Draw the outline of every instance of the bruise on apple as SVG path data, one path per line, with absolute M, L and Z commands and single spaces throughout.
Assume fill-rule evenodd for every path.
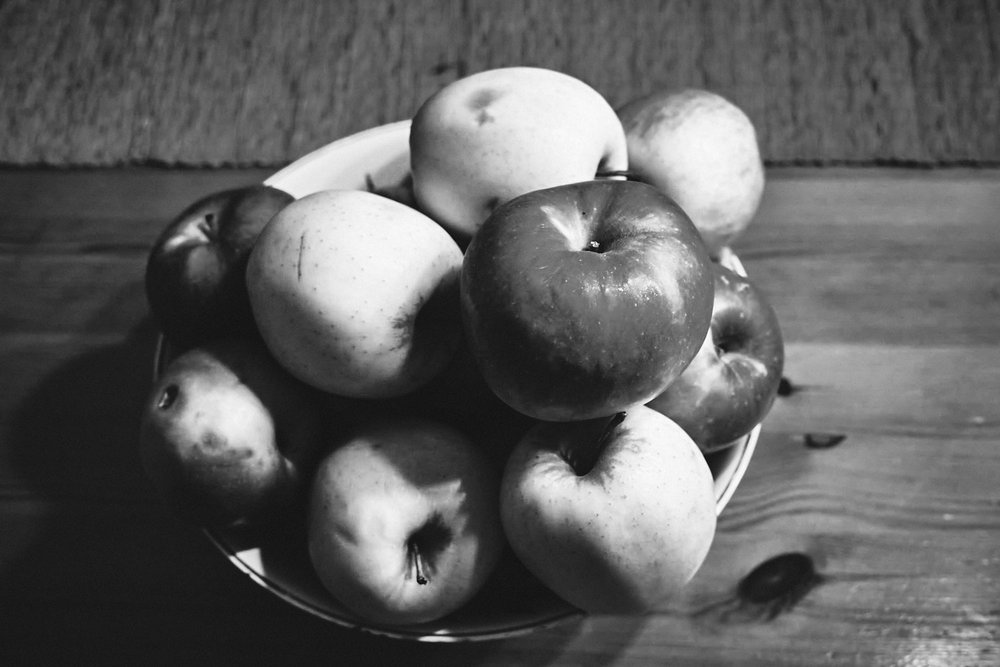
M 488 109 L 493 102 L 501 96 L 501 92 L 491 88 L 482 88 L 475 91 L 470 97 L 467 105 L 469 109 L 475 113 L 475 119 L 478 125 L 483 125 L 491 122 L 495 122 L 495 117 L 489 113 Z
M 258 340 L 228 339 L 207 343 L 173 357 L 164 356 L 141 419 L 139 449 L 143 469 L 166 504 L 180 517 L 197 525 L 218 526 L 261 521 L 286 506 L 298 492 L 305 473 L 316 462 L 329 423 L 338 407 L 281 369 Z

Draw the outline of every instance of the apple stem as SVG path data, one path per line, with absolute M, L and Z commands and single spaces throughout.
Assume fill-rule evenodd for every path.
M 598 449 L 602 449 L 607 440 L 615 429 L 619 425 L 623 422 L 626 416 L 626 411 L 620 411 L 609 418 L 603 429 L 598 441 Z
M 420 585 L 426 585 L 429 581 L 424 573 L 425 569 L 422 563 L 422 557 L 420 553 L 419 547 L 415 542 L 411 542 L 408 546 L 410 560 L 413 564 L 416 581 Z

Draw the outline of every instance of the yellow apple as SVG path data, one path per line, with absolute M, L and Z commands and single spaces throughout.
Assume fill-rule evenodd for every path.
M 459 608 L 479 591 L 499 561 L 504 541 L 498 515 L 498 470 L 480 448 L 462 432 L 435 420 L 395 416 L 387 413 L 371 417 L 335 444 L 331 452 L 320 462 L 311 487 L 307 524 L 309 555 L 314 568 L 325 587 L 348 608 L 366 620 L 390 625 L 432 621 Z
M 464 245 L 495 207 L 529 191 L 593 179 L 597 172 L 625 170 L 627 160 L 625 134 L 613 108 L 600 93 L 578 78 L 545 68 L 510 67 L 479 72 L 449 84 L 426 100 L 414 116 L 410 136 L 411 161 L 414 193 L 418 207 L 449 230 Z
M 713 541 L 716 525 L 713 478 L 703 453 L 677 423 L 642 405 L 614 417 L 574 422 L 543 422 L 530 429 L 509 457 L 502 479 L 500 507 L 502 523 L 512 549 L 531 572 L 563 599 L 589 613 L 641 614 L 656 610 L 678 593 L 698 571 Z
M 382 398 L 406 394 L 430 380 L 448 365 L 462 336 L 457 294 L 462 254 L 455 242 L 438 224 L 417 210 L 383 196 L 363 191 L 325 190 L 304 197 L 287 206 L 265 226 L 251 254 L 247 269 L 247 285 L 254 318 L 265 342 L 277 360 L 296 377 L 327 392 L 354 398 Z
M 764 188 L 765 176 L 754 125 L 742 109 L 718 94 L 700 89 L 688 89 L 677 91 L 660 91 L 629 102 L 618 111 L 627 136 L 629 171 L 638 178 L 655 186 L 675 200 L 693 221 L 713 256 L 739 236 L 751 222 L 757 211 Z

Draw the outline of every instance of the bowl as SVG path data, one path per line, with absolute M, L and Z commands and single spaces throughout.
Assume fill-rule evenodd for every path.
M 323 587 L 308 560 L 304 524 L 292 519 L 283 525 L 262 530 L 246 526 L 205 530 L 206 536 L 234 566 L 256 583 L 291 605 L 338 625 L 389 637 L 431 642 L 477 641 L 512 637 L 581 617 L 584 613 L 564 602 L 528 573 L 508 550 L 496 572 L 480 593 L 463 608 L 446 617 L 430 623 L 408 626 L 379 627 L 360 619 L 335 600 Z M 409 120 L 379 126 L 332 142 L 300 158 L 266 179 L 264 183 L 285 191 L 297 198 L 325 189 L 392 189 L 405 183 L 409 175 Z M 706 456 L 714 478 L 717 515 L 723 511 L 741 481 L 755 449 L 760 430 L 760 425 L 727 449 Z M 153 375 L 158 375 L 169 361 L 169 350 L 161 336 L 157 348 Z M 737 255 L 726 249 L 719 261 L 736 272 L 746 275 Z

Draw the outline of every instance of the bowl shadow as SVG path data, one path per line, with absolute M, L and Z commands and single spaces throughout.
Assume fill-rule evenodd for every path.
M 101 664 L 255 663 L 260 664 L 440 664 L 468 665 L 486 662 L 508 640 L 438 644 L 393 639 L 335 625 L 284 602 L 260 586 L 253 585 L 219 553 L 200 529 L 180 522 L 161 503 L 145 477 L 137 452 L 141 410 L 152 383 L 152 367 L 158 332 L 146 317 L 130 324 L 122 341 L 82 350 L 48 371 L 8 418 L 3 438 L 18 499 L 10 503 L 13 524 L 2 531 L 11 538 L 0 566 L 0 595 L 7 619 L 0 627 L 0 664 L 66 664 L 84 661 Z M 559 654 L 568 627 L 532 639 L 528 664 L 545 664 Z

